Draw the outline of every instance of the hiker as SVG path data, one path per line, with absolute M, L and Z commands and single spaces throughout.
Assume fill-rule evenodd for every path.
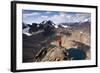
M 61 47 L 62 45 L 61 35 L 60 37 L 59 35 L 57 41 L 59 46 Z
M 56 40 L 58 44 L 59 47 L 63 46 L 62 45 L 61 33 L 58 33 L 57 36 L 57 40 Z
M 59 30 L 57 34 L 57 41 L 60 48 L 62 45 L 61 32 L 62 34 L 62 28 L 59 28 Z

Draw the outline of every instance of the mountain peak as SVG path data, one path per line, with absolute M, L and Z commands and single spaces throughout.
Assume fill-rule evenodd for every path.
M 40 23 L 41 24 L 45 24 L 50 23 L 50 24 L 54 23 L 50 20 L 45 20 Z

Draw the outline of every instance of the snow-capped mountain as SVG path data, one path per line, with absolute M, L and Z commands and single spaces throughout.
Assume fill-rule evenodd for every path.
M 47 24 L 54 26 L 56 28 L 58 28 L 58 25 L 54 23 L 52 22 L 54 21 L 48 20 L 49 21 L 46 20 L 44 21 L 43 21 L 39 24 L 45 25 L 49 25 Z
M 85 18 L 83 22 L 91 22 L 91 18 L 87 18 L 86 20 Z
M 32 25 L 26 24 L 28 25 L 24 24 L 23 25 L 23 34 L 28 35 L 26 36 L 31 36 L 33 32 L 34 33 L 37 33 L 39 31 L 44 31 L 45 33 L 49 33 L 54 31 L 54 29 L 59 28 L 65 28 L 78 27 L 88 26 L 89 23 L 90 25 L 90 19 L 85 19 L 85 20 L 81 22 L 69 23 L 64 23 L 56 24 L 52 22 L 54 21 L 48 20 L 42 21 L 42 22 L 38 24 L 39 23 L 32 23 Z
M 57 25 L 50 20 L 46 21 L 42 21 L 40 24 L 34 23 L 31 24 L 33 25 L 28 25 L 23 28 L 23 34 L 28 35 L 26 36 L 31 36 L 32 34 L 32 32 L 38 32 L 40 29 L 42 31 L 43 29 L 46 33 L 47 31 L 50 32 L 54 30 L 52 29 L 58 28 L 58 25 Z M 24 26 L 24 25 L 23 24 L 23 26 Z

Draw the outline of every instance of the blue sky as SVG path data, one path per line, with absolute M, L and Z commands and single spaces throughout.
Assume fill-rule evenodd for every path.
M 91 14 L 89 13 L 85 13 L 79 12 L 81 13 L 77 12 L 66 12 L 52 11 L 44 11 L 30 10 L 22 10 L 23 20 L 22 21 L 27 24 L 38 23 L 40 23 L 45 20 L 51 20 L 55 23 L 57 24 L 64 23 L 68 23 L 72 22 L 70 23 L 77 22 L 83 22 L 89 20 L 90 22 L 91 18 Z

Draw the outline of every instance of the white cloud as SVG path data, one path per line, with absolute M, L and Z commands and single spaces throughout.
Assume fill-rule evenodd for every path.
M 41 16 L 41 18 L 46 19 L 48 19 L 48 16 Z
M 48 11 L 45 13 L 49 14 L 53 12 Z
M 77 14 L 73 17 L 73 21 L 80 22 L 82 22 L 87 19 L 91 18 L 91 14 L 87 14 L 86 13 L 82 14 Z
M 90 19 L 91 15 L 87 13 L 82 13 L 70 14 L 62 12 L 58 14 L 60 15 L 55 15 L 57 14 L 50 16 L 46 15 L 48 16 L 44 15 L 41 15 L 43 14 L 36 12 L 34 13 L 33 13 L 25 15 L 26 17 L 24 20 L 25 22 L 30 24 L 34 22 L 35 23 L 40 23 L 44 20 L 51 20 L 55 23 L 57 24 L 61 23 L 72 22 L 81 22 L 87 19 Z M 29 18 L 30 15 L 31 18 Z M 33 16 L 38 16 L 36 17 Z M 46 13 L 47 13 L 47 12 L 46 11 Z M 48 11 L 48 13 L 49 13 L 49 12 Z
M 72 22 L 72 17 L 75 17 L 71 15 L 66 13 L 61 13 L 58 15 L 56 15 L 51 18 L 51 21 L 52 19 L 55 23 L 60 24 L 58 23 L 63 23 Z
M 24 18 L 34 16 L 40 15 L 42 13 L 35 12 L 34 13 L 24 14 L 23 13 Z

